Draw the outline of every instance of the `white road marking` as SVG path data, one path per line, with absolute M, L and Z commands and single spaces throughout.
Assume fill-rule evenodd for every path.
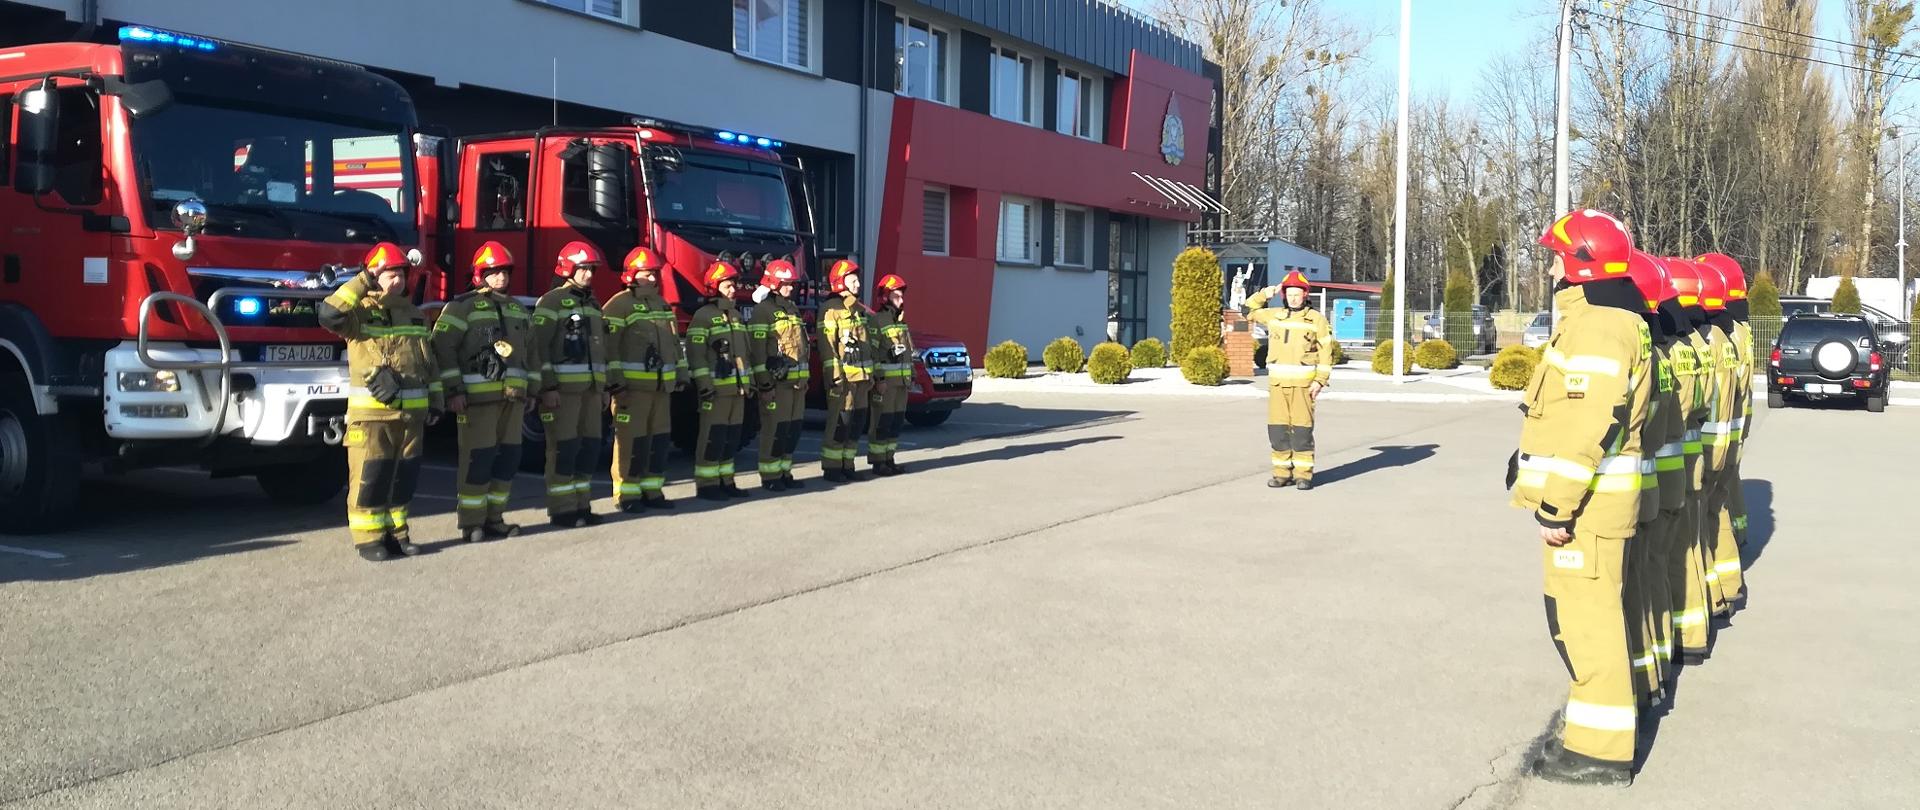
M 53 560 L 66 559 L 66 555 L 49 551 L 0 545 L 0 552 L 18 554 L 42 559 Z

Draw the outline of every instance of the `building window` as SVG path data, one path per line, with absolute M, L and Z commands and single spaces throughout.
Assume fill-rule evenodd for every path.
M 948 32 L 932 26 L 928 23 L 897 16 L 895 28 L 896 64 L 896 93 L 949 104 L 950 44 Z
M 1035 240 L 1037 203 L 1031 199 L 1009 196 L 1003 196 L 1000 206 L 1000 220 L 997 247 L 998 258 L 1003 262 L 1035 263 Z
M 1091 221 L 1087 210 L 1061 205 L 1055 207 L 1055 253 L 1057 265 L 1082 268 L 1089 266 L 1091 246 Z
M 950 192 L 947 188 L 929 185 L 923 189 L 923 224 L 922 247 L 924 253 L 934 255 L 948 255 L 950 251 L 949 240 L 949 208 Z
M 521 229 L 526 226 L 526 205 L 530 165 L 529 152 L 484 154 L 480 158 L 475 217 L 475 227 L 482 230 Z
M 1006 48 L 996 48 L 993 53 L 991 111 L 992 115 L 1007 120 L 1030 124 L 1035 123 L 1035 71 L 1033 59 Z
M 627 25 L 637 25 L 638 21 L 634 17 L 633 12 L 637 11 L 638 0 L 531 0 L 537 3 L 552 6 Z
M 1060 133 L 1093 140 L 1101 140 L 1100 123 L 1104 105 L 1103 90 L 1099 79 L 1071 69 L 1062 68 L 1057 76 L 1058 90 L 1058 104 L 1056 112 L 1057 129 Z
M 733 0 L 735 52 L 741 55 L 803 70 L 812 70 L 812 23 L 814 0 Z

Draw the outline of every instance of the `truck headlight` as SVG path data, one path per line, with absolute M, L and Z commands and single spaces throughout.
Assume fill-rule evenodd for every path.
M 172 393 L 180 391 L 179 379 L 174 371 L 145 371 L 119 372 L 117 376 L 118 389 L 123 392 L 156 393 Z

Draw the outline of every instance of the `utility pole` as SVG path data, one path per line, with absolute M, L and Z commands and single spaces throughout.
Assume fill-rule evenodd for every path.
M 1561 0 L 1557 70 L 1554 197 L 1555 217 L 1566 214 L 1571 207 L 1569 139 L 1570 133 L 1569 119 L 1572 36 L 1572 0 Z
M 1898 185 L 1899 197 L 1898 239 L 1896 243 L 1900 307 L 1900 319 L 1911 321 L 1910 308 L 1905 269 L 1905 250 L 1907 246 L 1905 217 L 1906 199 L 1905 187 L 1907 178 L 1907 154 L 1904 148 L 1904 128 L 1896 128 L 1897 137 L 1898 167 L 1900 181 Z
M 1396 383 L 1404 382 L 1404 359 L 1406 350 L 1405 307 L 1408 291 L 1405 286 L 1408 191 L 1411 0 L 1401 0 L 1401 13 L 1398 130 L 1396 149 L 1396 192 L 1394 230 L 1394 327 L 1393 376 Z

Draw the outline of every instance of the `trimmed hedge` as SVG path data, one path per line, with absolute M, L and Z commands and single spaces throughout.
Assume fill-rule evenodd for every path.
M 1216 347 L 1203 346 L 1194 349 L 1188 353 L 1187 357 L 1180 365 L 1183 377 L 1193 385 L 1218 386 L 1225 380 L 1228 370 L 1228 362 L 1224 351 Z
M 988 377 L 1008 379 L 1017 379 L 1024 376 L 1029 364 L 1027 348 L 1009 339 L 991 348 L 986 355 L 984 362 L 984 368 Z
M 1203 248 L 1193 247 L 1181 252 L 1174 260 L 1170 301 L 1172 343 L 1170 353 L 1171 362 L 1183 365 L 1187 352 L 1200 347 L 1221 347 L 1221 306 L 1224 282 L 1221 266 L 1215 254 Z
M 1131 356 L 1126 347 L 1116 342 L 1104 342 L 1095 346 L 1087 362 L 1087 368 L 1090 378 L 1097 384 L 1110 385 L 1122 383 L 1128 379 L 1132 370 Z
M 1770 272 L 1763 270 L 1754 279 L 1748 296 L 1750 316 L 1754 318 L 1782 318 L 1783 311 L 1779 301 L 1778 289 Z
M 1156 338 L 1149 337 L 1136 342 L 1132 348 L 1130 354 L 1131 365 L 1135 369 L 1162 368 L 1166 365 L 1167 356 L 1165 344 Z
M 1043 351 L 1043 363 L 1047 371 L 1072 373 L 1076 373 L 1084 369 L 1086 358 L 1085 350 L 1075 338 L 1063 336 L 1050 343 Z
M 1339 342 L 1335 341 L 1330 343 L 1329 350 L 1331 353 L 1329 362 L 1333 365 L 1337 366 L 1345 363 L 1348 359 L 1343 347 Z
M 1458 355 L 1451 343 L 1443 339 L 1429 339 L 1418 344 L 1413 355 L 1414 362 L 1421 367 L 1433 370 L 1445 370 L 1457 368 L 1459 364 Z
M 1516 345 L 1501 350 L 1494 359 L 1490 373 L 1490 383 L 1494 388 L 1502 390 L 1524 390 L 1529 383 L 1536 367 L 1541 360 L 1541 353 L 1534 349 Z
M 1371 358 L 1371 368 L 1374 373 L 1384 375 L 1393 375 L 1393 355 L 1394 341 L 1389 339 L 1379 341 Z M 1410 351 L 1405 353 L 1402 359 L 1402 373 L 1411 372 L 1414 362 L 1414 352 Z

